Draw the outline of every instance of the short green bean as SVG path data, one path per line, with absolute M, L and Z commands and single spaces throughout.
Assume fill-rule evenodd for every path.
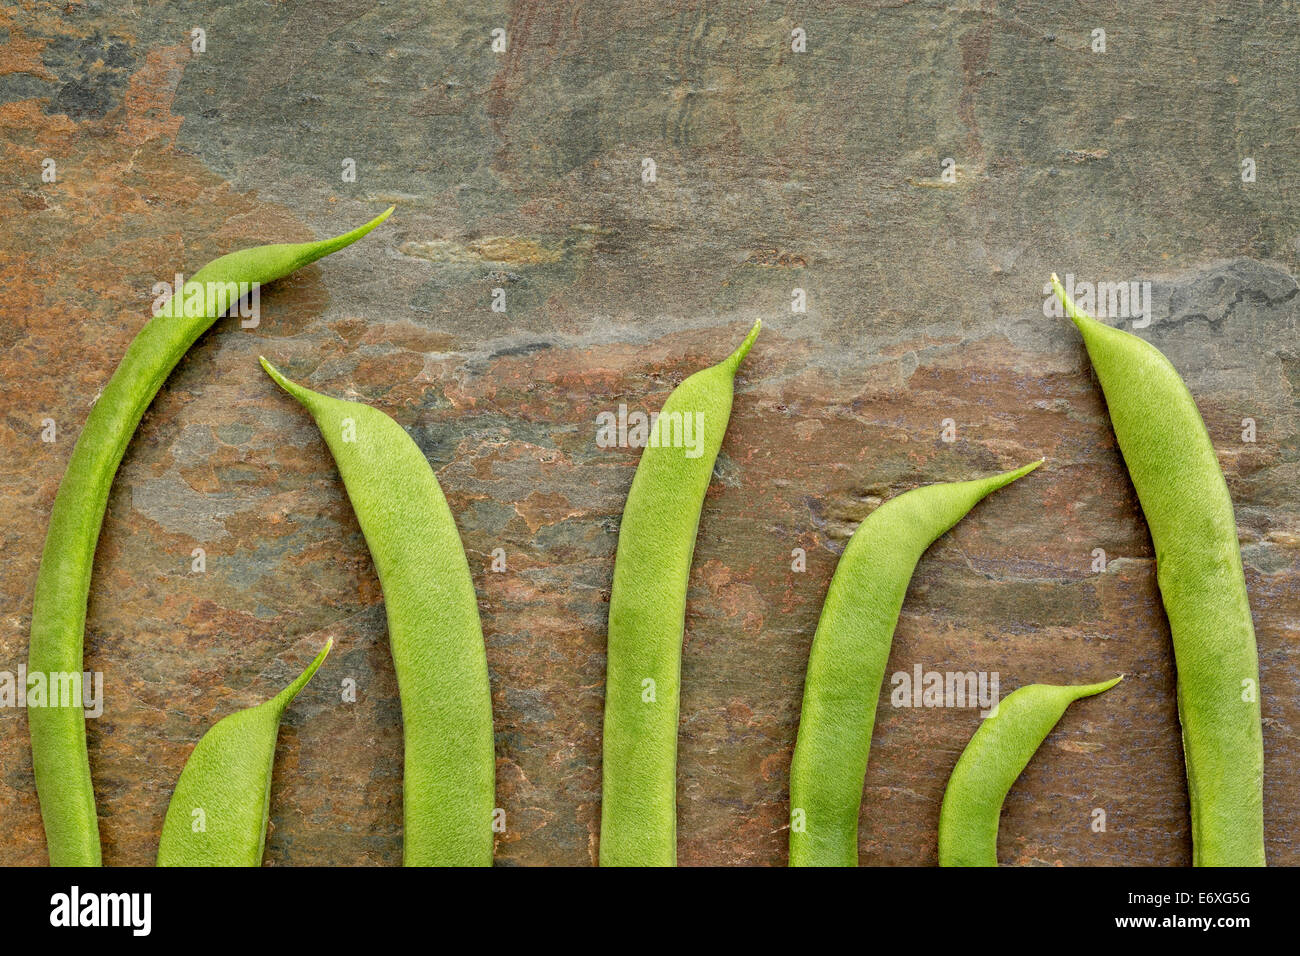
M 492 865 L 495 761 L 489 676 L 475 590 L 457 528 L 436 477 L 421 450 L 398 423 L 378 409 L 321 395 L 289 380 L 262 358 L 265 371 L 312 415 L 333 456 L 375 564 L 383 592 L 402 709 L 405 747 L 404 776 L 404 863 L 409 866 L 488 866 Z
M 1090 685 L 1068 686 L 1037 684 L 1019 688 L 1000 702 L 995 713 L 984 719 L 958 760 L 943 796 L 938 833 L 938 850 L 940 866 L 997 866 L 996 846 L 1000 813 L 1005 797 L 1033 755 L 1073 701 L 1106 691 L 1122 679 L 1118 678 Z
M 741 345 L 723 362 L 688 376 L 668 397 L 658 417 L 651 443 L 644 449 L 630 489 L 620 527 L 610 601 L 603 753 L 602 811 L 599 856 L 601 866 L 671 866 L 676 864 L 676 766 L 681 660 L 687 585 L 702 506 L 730 415 L 735 372 L 753 344 L 762 323 L 756 323 Z M 686 441 L 686 429 L 698 430 L 698 444 Z
M 876 708 L 899 613 L 915 566 L 927 548 L 969 512 L 981 499 L 1039 467 L 1040 460 L 1015 470 L 976 480 L 922 486 L 879 505 L 856 529 L 838 563 L 826 597 L 810 653 L 801 716 L 790 777 L 791 805 L 789 860 L 790 866 L 856 866 L 858 861 L 858 822 Z
M 138 333 L 88 415 L 55 498 L 37 580 L 32 613 L 28 674 L 81 674 L 83 669 L 83 637 L 94 554 L 113 477 L 140 419 L 174 366 L 206 329 L 234 302 L 225 296 L 230 284 L 267 284 L 356 241 L 388 217 L 391 208 L 367 224 L 341 236 L 316 242 L 259 246 L 220 257 L 199 270 Z M 78 699 L 28 709 L 35 778 L 52 866 L 97 866 L 102 862 L 94 794 L 90 773 L 82 705 Z
M 1193 859 L 1196 866 L 1261 866 L 1265 864 L 1263 832 L 1263 755 L 1260 692 L 1256 644 L 1231 499 L 1206 427 L 1187 387 L 1165 355 L 1137 336 L 1102 324 L 1077 309 L 1053 274 L 1052 287 L 1081 334 L 1104 394 L 1114 431 L 1153 539 L 1159 588 L 1169 621 L 1177 671 L 1177 696 L 1190 799 Z
M 223 717 L 204 734 L 185 764 L 169 804 L 162 831 L 156 865 L 160 866 L 260 867 L 265 845 L 271 782 L 278 731 L 285 710 L 322 664 L 332 646 L 332 638 L 300 676 L 273 698 L 261 704 Z

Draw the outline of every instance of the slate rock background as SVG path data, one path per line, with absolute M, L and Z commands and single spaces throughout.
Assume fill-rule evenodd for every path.
M 500 864 L 593 864 L 598 844 L 605 618 L 619 518 L 639 453 L 595 446 L 595 415 L 619 406 L 655 411 L 678 380 L 728 353 L 756 317 L 766 325 L 738 380 L 735 409 L 701 522 L 686 619 L 679 771 L 679 845 L 682 864 L 784 864 L 787 782 L 809 644 L 833 566 L 854 526 L 882 500 L 923 483 L 972 477 L 1046 456 L 1044 468 L 986 501 L 923 558 L 907 597 L 888 670 L 997 670 L 1004 694 L 1025 683 L 1127 678 L 1115 691 L 1072 707 L 1007 799 L 999 845 L 1004 864 L 1189 864 L 1190 842 L 1168 630 L 1156 587 L 1151 542 L 1075 329 L 1042 313 L 1048 273 L 1152 282 L 1154 322 L 1140 333 L 1168 354 L 1197 398 L 1234 497 L 1262 664 L 1269 861 L 1296 865 L 1300 607 L 1300 354 L 1297 347 L 1297 11 L 1278 3 L 443 3 L 412 0 L 8 3 L 0 7 L 0 481 L 1 671 L 25 662 L 32 592 L 51 502 L 90 404 L 149 313 L 152 285 L 243 245 L 333 235 L 396 203 L 398 213 L 367 240 L 264 291 L 256 330 L 222 319 L 180 363 L 144 419 L 115 482 L 97 556 L 86 639 L 87 667 L 105 673 L 107 709 L 88 729 L 106 864 L 150 865 L 167 801 L 189 749 L 215 718 L 271 696 L 333 635 L 332 657 L 285 717 L 277 759 L 266 864 L 397 864 L 401 857 L 401 719 L 377 578 L 332 463 L 309 418 L 259 371 L 258 353 L 313 388 L 377 405 L 403 423 L 430 459 L 456 513 L 480 596 L 496 714 Z M 933 865 L 939 804 L 949 771 L 980 718 L 970 709 L 902 709 L 880 708 L 861 817 L 863 863 Z M 0 863 L 46 862 L 24 713 L 0 711 Z M 807 290 L 807 314 L 790 313 L 793 288 Z M 207 550 L 207 573 L 190 573 L 193 548 Z M 490 311 L 492 288 L 506 289 L 507 314 Z M 488 572 L 493 549 L 506 550 L 507 573 Z M 791 571 L 791 549 L 807 549 L 807 572 Z M 790 51 L 793 28 L 807 30 L 807 53 Z M 1242 158 L 1256 160 L 1257 181 L 1241 182 Z M 41 182 L 43 159 L 56 160 L 58 182 Z M 191 28 L 205 29 L 206 52 L 191 51 Z M 43 419 L 57 422 L 58 441 L 40 441 Z M 1107 53 L 1090 50 L 1095 27 L 1107 33 Z M 1092 574 L 1095 547 L 1111 564 Z

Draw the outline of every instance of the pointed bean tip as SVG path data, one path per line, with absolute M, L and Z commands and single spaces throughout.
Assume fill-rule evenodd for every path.
M 270 702 L 279 713 L 283 713 L 289 704 L 307 684 L 321 666 L 332 647 L 333 639 L 329 638 L 321 650 L 299 676 L 295 679 Z
M 391 205 L 388 209 L 373 218 L 369 221 L 344 234 L 313 244 L 311 257 L 305 261 L 313 261 L 323 256 L 337 251 L 357 241 L 367 235 L 387 219 L 396 208 Z
M 311 402 L 318 396 L 314 392 L 290 379 L 282 373 L 273 365 L 263 357 L 259 357 L 259 361 L 266 372 L 276 383 L 283 390 L 311 410 Z
M 1042 458 L 1032 461 L 1013 470 L 1003 473 L 1007 483 L 1011 483 L 1025 476 L 1036 469 L 1043 464 L 1046 458 Z
M 330 636 L 308 669 L 309 676 L 314 673 L 330 652 L 333 646 L 334 639 Z
M 758 318 L 744 340 L 729 357 L 722 363 L 734 374 L 752 347 L 762 326 L 762 320 Z
M 395 209 L 395 205 L 390 207 L 376 216 L 368 222 L 359 227 L 350 234 L 350 241 L 354 241 L 366 235 L 388 219 Z
M 1093 696 L 1104 692 L 1112 688 L 1122 680 L 1124 675 L 1122 674 L 1109 680 L 1100 682 L 1082 687 L 1080 696 Z
M 290 382 L 278 369 L 263 356 L 259 356 L 259 362 L 266 373 L 282 388 L 287 391 L 290 391 Z
M 1061 303 L 1066 314 L 1081 332 L 1085 332 L 1085 323 L 1095 322 L 1092 318 L 1078 308 L 1062 286 L 1056 273 L 1052 273 L 1051 282 L 1055 294 Z

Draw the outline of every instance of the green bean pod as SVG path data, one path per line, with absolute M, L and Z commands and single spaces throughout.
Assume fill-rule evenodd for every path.
M 1120 676 L 1108 681 L 1087 685 L 1029 685 L 1016 690 L 998 703 L 995 713 L 984 719 L 958 760 L 943 796 L 938 832 L 938 853 L 940 866 L 997 866 L 996 846 L 1001 808 L 1010 789 L 1070 704 L 1079 699 L 1104 692 L 1122 680 Z
M 331 638 L 304 672 L 275 697 L 261 704 L 223 717 L 204 734 L 187 760 L 174 791 L 164 821 L 157 858 L 157 866 L 260 867 L 265 844 L 273 766 L 279 727 L 285 710 L 320 667 L 332 647 Z
M 1231 499 L 1209 435 L 1191 393 L 1163 353 L 1137 336 L 1096 321 L 1077 309 L 1053 274 L 1052 287 L 1081 334 L 1104 394 L 1115 434 L 1150 530 L 1155 552 L 1158 584 L 1169 621 L 1177 671 L 1177 697 L 1190 800 L 1193 860 L 1195 866 L 1261 866 L 1265 864 L 1263 829 L 1263 751 L 1257 650 Z
M 223 294 L 224 283 L 267 284 L 358 240 L 389 216 L 392 208 L 365 225 L 338 237 L 310 243 L 268 245 L 242 250 L 219 258 L 200 269 L 139 332 L 88 415 L 55 498 L 34 594 L 28 662 L 28 674 L 82 674 L 83 638 L 93 559 L 112 480 L 138 423 L 167 376 L 187 350 L 234 302 Z M 97 866 L 102 862 L 97 818 L 86 745 L 84 713 L 79 700 L 28 708 L 34 771 L 52 866 Z
M 666 399 L 651 437 L 670 432 L 665 440 L 650 443 L 642 452 L 621 520 L 610 600 L 602 778 L 602 808 L 599 859 L 601 866 L 673 866 L 676 862 L 676 764 L 682 647 L 688 579 L 703 502 L 731 412 L 734 376 L 760 330 L 757 321 L 741 345 L 723 362 L 688 376 Z M 699 431 L 695 447 L 686 441 L 686 425 Z
M 288 380 L 263 358 L 261 362 L 268 374 L 311 413 L 334 458 L 374 562 L 382 588 L 402 708 L 404 739 L 404 863 L 408 866 L 491 866 L 494 849 L 493 829 L 495 757 L 488 669 L 475 589 L 454 519 L 427 459 L 403 428 L 386 414 L 368 406 L 327 397 Z
M 1038 468 L 1041 460 L 1011 471 L 971 481 L 934 484 L 913 489 L 880 505 L 857 527 L 838 563 L 825 600 L 810 653 L 800 721 L 790 775 L 791 808 L 788 863 L 792 866 L 856 866 L 858 862 L 858 822 L 878 698 L 903 600 L 917 562 L 930 545 L 965 516 L 982 498 Z

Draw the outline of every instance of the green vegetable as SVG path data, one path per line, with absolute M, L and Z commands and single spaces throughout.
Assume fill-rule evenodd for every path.
M 982 498 L 1036 469 L 1041 460 L 1015 470 L 972 481 L 935 484 L 914 489 L 879 505 L 858 527 L 840 559 L 827 593 L 810 654 L 800 723 L 790 777 L 791 811 L 789 858 L 790 866 L 856 866 L 858 861 L 858 821 L 878 697 L 902 603 L 915 566 L 926 549 L 970 511 Z
M 1076 308 L 1053 274 L 1052 287 L 1081 334 L 1104 394 L 1116 437 L 1148 523 L 1155 550 L 1158 583 L 1170 625 L 1178 677 L 1178 705 L 1189 787 L 1194 865 L 1201 866 L 1263 866 L 1263 752 L 1257 651 L 1231 500 L 1211 440 L 1191 394 L 1166 356 L 1141 338 L 1097 322 Z
M 676 864 L 676 759 L 680 688 L 680 667 L 688 578 L 703 501 L 730 416 L 734 375 L 757 336 L 761 323 L 756 323 L 741 345 L 725 361 L 687 377 L 668 397 L 657 420 L 650 444 L 645 448 L 634 477 L 621 522 L 610 601 L 603 755 L 602 813 L 599 857 L 601 866 L 671 866 Z
M 34 595 L 28 665 L 28 674 L 80 674 L 83 670 L 83 637 L 93 558 L 112 479 L 140 419 L 171 370 L 188 349 L 233 302 L 221 295 L 224 283 L 269 283 L 356 241 L 388 217 L 391 208 L 371 222 L 342 236 L 317 242 L 260 246 L 223 256 L 203 267 L 138 334 L 87 417 L 55 499 Z M 79 700 L 28 708 L 35 777 L 52 866 L 98 866 L 101 860 L 97 819 L 86 744 L 83 708 Z
M 488 866 L 492 865 L 495 762 L 489 678 L 476 594 L 456 525 L 433 471 L 416 444 L 396 421 L 370 406 L 330 398 L 289 381 L 263 358 L 260 362 L 271 377 L 310 412 L 333 455 L 378 572 L 384 597 L 403 714 L 405 749 L 404 782 L 404 863 L 409 866 Z
M 332 645 L 331 639 L 304 672 L 274 698 L 221 719 L 204 734 L 188 759 L 171 798 L 163 827 L 157 859 L 157 866 L 260 866 L 264 852 L 273 765 L 279 726 L 284 711 L 322 664 Z
M 1109 681 L 1082 686 L 1030 685 L 1020 688 L 999 703 L 995 714 L 985 718 L 961 755 L 950 778 L 941 808 L 938 836 L 940 866 L 997 866 L 996 845 L 1000 812 L 1007 793 L 1039 747 L 1073 701 L 1107 691 L 1122 679 L 1117 677 Z

